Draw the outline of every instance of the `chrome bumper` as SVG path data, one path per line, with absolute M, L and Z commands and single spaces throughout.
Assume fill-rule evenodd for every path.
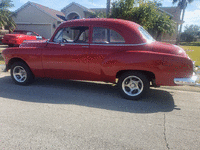
M 2 64 L 1 66 L 0 64 L 0 72 L 3 71 L 1 72 L 6 72 L 6 65 Z
M 198 75 L 194 75 L 190 78 L 174 78 L 174 83 L 178 85 L 184 85 L 199 86 L 200 88 L 200 84 L 198 83 L 200 80 L 200 73 L 196 74 Z

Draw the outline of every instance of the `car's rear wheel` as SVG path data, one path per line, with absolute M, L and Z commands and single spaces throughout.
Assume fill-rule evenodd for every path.
M 118 85 L 121 95 L 125 98 L 131 100 L 137 100 L 147 93 L 149 89 L 149 81 L 145 75 L 139 72 L 126 72 L 128 73 L 124 73 L 119 79 Z
M 21 85 L 27 85 L 31 83 L 32 81 L 33 83 L 34 77 L 30 69 L 25 63 L 21 62 L 15 62 L 11 67 L 11 76 L 15 83 Z

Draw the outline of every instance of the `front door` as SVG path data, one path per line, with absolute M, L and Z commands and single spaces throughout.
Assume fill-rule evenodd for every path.
M 45 49 L 43 50 L 42 54 L 43 67 L 45 72 L 45 76 L 52 78 L 69 79 L 83 79 L 87 78 L 87 75 L 89 71 L 88 66 L 87 56 L 89 52 L 89 44 L 88 39 L 89 27 L 81 26 L 71 26 L 73 27 L 68 27 L 60 29 L 55 36 L 52 42 L 49 42 Z

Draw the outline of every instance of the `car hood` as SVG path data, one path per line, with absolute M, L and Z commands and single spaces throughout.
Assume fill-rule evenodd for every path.
M 47 42 L 47 39 L 43 40 L 28 40 L 23 42 L 19 47 L 37 47 L 46 46 Z
M 23 36 L 27 36 L 23 34 L 6 34 L 5 36 L 4 34 L 4 38 L 19 38 Z

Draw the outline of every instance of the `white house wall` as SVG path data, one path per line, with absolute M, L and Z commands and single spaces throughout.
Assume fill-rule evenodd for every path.
M 65 15 L 66 13 L 66 18 L 67 20 L 67 16 L 71 13 L 77 13 L 77 16 L 78 14 L 80 18 L 85 18 L 85 14 L 82 8 L 81 8 L 74 4 L 71 5 L 71 6 L 66 9 L 62 11 Z
M 17 27 L 18 30 L 26 30 L 33 31 L 46 38 L 47 39 L 49 39 L 51 37 L 51 33 L 48 31 L 51 31 L 51 25 L 49 24 L 50 25 L 46 24 L 25 24 L 27 25 L 22 24 L 18 24 Z
M 46 38 L 50 38 L 51 36 L 54 32 L 57 26 L 57 20 L 55 19 L 51 16 L 47 14 L 41 10 L 40 10 L 34 6 L 30 5 L 28 5 L 26 6 L 17 12 L 17 16 L 13 18 L 17 25 L 17 29 L 31 30 L 35 32 L 36 32 L 42 36 L 43 36 Z M 55 23 L 55 28 L 53 27 L 54 25 Z M 40 30 L 46 30 L 44 31 L 40 32 L 42 31 Z M 47 28 L 44 27 L 46 26 Z

